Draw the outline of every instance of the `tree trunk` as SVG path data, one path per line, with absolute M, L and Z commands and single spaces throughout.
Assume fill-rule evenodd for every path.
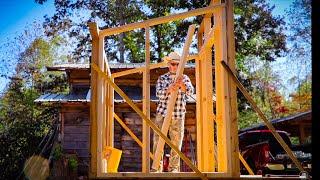
M 124 59 L 125 47 L 123 39 L 124 39 L 124 33 L 120 33 L 119 36 L 119 49 L 120 57 L 119 61 L 120 63 L 124 63 Z M 120 19 L 120 26 L 121 26 L 125 24 L 124 15 L 123 15 L 125 7 L 124 6 L 124 2 L 122 1 L 115 1 L 119 3 L 117 4 L 119 8 L 120 12 L 119 11 Z
M 124 43 L 123 38 L 124 40 L 124 33 L 120 33 L 122 34 L 119 34 L 119 49 L 120 57 L 119 61 L 120 63 L 124 63 L 124 56 L 125 50 Z M 122 19 L 120 22 L 123 21 Z
M 154 29 L 156 29 L 157 39 L 157 50 L 156 48 L 158 55 L 158 57 L 157 62 L 161 62 L 161 32 L 160 31 L 161 25 L 159 25 Z

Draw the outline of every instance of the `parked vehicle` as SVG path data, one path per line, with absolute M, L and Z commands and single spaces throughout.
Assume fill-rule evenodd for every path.
M 296 167 L 282 147 L 278 142 L 273 135 L 270 130 L 251 130 L 239 134 L 239 147 L 241 154 L 255 174 L 259 174 L 263 175 L 268 174 L 277 174 L 281 175 L 286 174 L 294 175 L 294 174 L 298 175 L 300 172 L 297 167 Z M 293 146 L 290 140 L 288 132 L 283 131 L 277 131 L 282 138 L 285 142 L 291 149 L 303 166 L 307 171 L 311 172 L 311 148 L 306 146 Z M 249 174 L 243 165 L 241 167 L 241 174 Z

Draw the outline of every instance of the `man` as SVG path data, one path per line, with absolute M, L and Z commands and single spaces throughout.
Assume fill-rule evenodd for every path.
M 190 79 L 187 75 L 183 75 L 177 78 L 176 83 L 174 80 L 176 73 L 180 60 L 180 55 L 176 52 L 172 52 L 166 57 L 163 59 L 168 61 L 169 72 L 160 76 L 157 81 L 156 90 L 156 95 L 159 99 L 157 107 L 157 113 L 155 121 L 156 125 L 161 129 L 164 119 L 167 113 L 167 106 L 170 98 L 170 94 L 177 90 L 178 94 L 171 121 L 168 133 L 173 144 L 181 150 L 184 133 L 184 125 L 186 109 L 186 95 L 192 95 L 194 91 L 194 87 L 191 83 Z M 175 151 L 171 149 L 169 163 L 169 172 L 180 172 L 180 157 Z M 154 133 L 153 140 L 153 152 L 155 153 L 159 137 L 156 133 Z M 163 153 L 161 156 L 160 165 L 159 169 L 152 169 L 151 172 L 162 172 L 162 165 Z

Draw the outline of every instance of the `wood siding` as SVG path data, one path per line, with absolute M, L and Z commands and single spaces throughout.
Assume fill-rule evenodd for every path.
M 67 106 L 62 107 L 61 111 L 64 122 L 63 134 L 64 134 L 62 143 L 64 151 L 68 153 L 76 153 L 79 158 L 79 170 L 83 173 L 88 171 L 90 159 L 89 148 L 90 124 L 89 117 L 89 107 L 82 105 Z M 119 123 L 115 121 L 114 126 L 114 147 L 123 151 L 118 170 L 120 172 L 140 172 L 142 169 L 142 149 L 120 125 Z M 129 108 L 125 103 L 115 104 L 115 112 L 134 133 L 142 141 L 142 122 L 140 117 Z M 188 130 L 191 134 L 192 138 L 192 146 L 190 146 L 190 142 L 185 131 L 185 138 L 183 142 L 182 150 L 191 160 L 191 154 L 190 147 L 193 147 L 195 152 L 196 143 L 195 142 L 196 137 L 195 116 L 195 104 L 187 104 L 187 111 L 185 123 L 185 130 Z M 154 119 L 156 108 L 156 103 L 151 103 L 151 118 Z M 181 171 L 191 171 L 182 161 L 181 166 Z M 153 136 L 153 132 L 151 129 L 150 142 L 150 147 L 152 151 Z M 170 148 L 166 146 L 164 151 L 170 153 Z M 141 102 L 139 105 L 141 108 Z

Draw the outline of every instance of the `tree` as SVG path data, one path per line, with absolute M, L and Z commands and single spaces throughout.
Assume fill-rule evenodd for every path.
M 0 175 L 0 179 L 16 179 L 22 174 L 22 170 L 26 159 L 30 157 L 33 153 L 39 153 L 40 149 L 39 143 L 51 129 L 56 116 L 57 112 L 55 107 L 40 107 L 35 105 L 34 100 L 40 96 L 44 92 L 67 91 L 67 86 L 66 77 L 60 73 L 50 73 L 45 71 L 45 66 L 51 65 L 57 58 L 60 62 L 62 58 L 59 52 L 60 46 L 63 42 L 61 38 L 57 37 L 50 39 L 43 38 L 41 33 L 32 35 L 34 28 L 26 29 L 24 33 L 18 36 L 8 45 L 13 44 L 12 49 L 12 53 L 17 53 L 14 59 L 10 59 L 15 62 L 15 71 L 6 68 L 5 72 L 12 72 L 9 77 L 10 81 L 4 93 L 0 99 L 0 146 L 5 148 L 1 148 L 0 153 L 0 168 L 2 172 Z M 21 51 L 14 52 L 13 49 L 21 46 Z M 21 42 L 25 44 L 18 44 Z
M 152 47 L 155 52 L 151 52 L 152 59 L 156 59 L 158 62 L 162 62 L 161 58 L 171 52 L 175 48 L 181 47 L 184 39 L 187 33 L 188 25 L 192 22 L 188 21 L 177 20 L 172 22 L 167 23 L 154 26 L 151 30 L 153 31 L 154 37 L 151 42 Z M 150 9 L 150 12 L 145 12 L 148 19 L 157 18 L 157 17 L 166 16 L 171 14 L 175 11 L 181 10 L 181 7 L 179 7 L 179 1 L 175 0 L 168 0 L 164 2 L 160 0 L 146 0 L 145 2 L 146 6 Z
M 51 128 L 53 122 L 56 118 L 55 114 L 57 113 L 55 108 L 41 107 L 35 107 L 33 100 L 38 97 L 38 93 L 34 89 L 26 88 L 22 79 L 17 79 L 10 82 L 9 87 L 4 95 L 0 100 L 1 107 L 0 110 L 1 117 L 0 118 L 0 123 L 3 127 L 0 132 L 0 146 L 3 147 L 0 151 L 0 167 L 2 171 L 0 175 L 0 179 L 15 179 L 22 174 L 23 176 L 22 170 L 26 159 L 30 157 L 34 153 L 39 153 L 40 149 L 39 145 L 41 140 Z
M 305 80 L 301 82 L 296 91 L 291 94 L 290 93 L 291 101 L 291 105 L 290 103 L 291 109 L 291 111 L 294 113 L 307 111 L 311 109 L 312 91 L 311 86 L 311 75 L 309 75 Z
M 252 62 L 247 62 L 250 70 L 249 76 L 246 78 L 250 80 L 252 89 L 251 91 L 251 95 L 258 106 L 268 119 L 272 119 L 284 117 L 290 113 L 290 108 L 287 102 L 284 97 L 280 92 L 280 90 L 283 85 L 278 74 L 273 71 L 270 65 L 270 62 L 261 62 L 255 60 L 251 60 Z M 239 109 L 239 120 L 240 128 L 243 128 L 252 125 L 252 123 L 256 123 L 261 122 L 256 114 L 246 102 L 245 100 L 246 107 Z
M 87 62 L 90 55 L 91 46 L 90 45 L 90 34 L 88 30 L 87 23 L 91 21 L 95 21 L 101 24 L 103 29 L 114 27 L 134 22 L 143 19 L 143 14 L 141 10 L 141 2 L 133 0 L 119 0 L 121 1 L 111 0 L 104 1 L 96 0 L 79 0 L 75 1 L 55 1 L 56 13 L 51 17 L 46 16 L 46 20 L 44 24 L 47 36 L 52 36 L 58 34 L 62 35 L 71 42 L 76 45 L 71 46 L 74 62 Z M 130 61 L 141 61 L 141 57 L 144 53 L 143 49 L 144 41 L 141 44 L 141 40 L 143 37 L 143 31 L 139 30 L 134 32 L 126 33 L 122 33 L 116 36 L 111 36 L 104 39 L 106 40 L 105 47 L 106 53 L 109 60 L 116 60 L 123 63 L 126 54 Z M 42 4 L 45 0 L 35 1 Z M 132 37 L 137 36 L 138 40 Z M 132 46 L 133 42 L 137 47 Z M 130 59 L 132 58 L 140 58 L 138 59 Z M 126 50 L 127 47 L 130 50 Z
M 300 91 L 303 83 L 308 79 L 310 79 L 311 69 L 311 0 L 295 0 L 290 7 L 290 9 L 285 13 L 288 17 L 289 23 L 288 22 L 289 28 L 288 41 L 289 47 L 288 58 L 287 62 L 288 66 L 287 68 L 296 73 L 292 76 L 289 81 L 293 84 L 296 85 L 297 95 L 300 96 L 304 93 Z
M 78 44 L 74 54 L 85 52 L 76 58 L 81 58 L 89 54 L 90 46 L 88 45 L 89 39 L 89 34 L 85 22 L 94 20 L 101 21 L 105 24 L 102 28 L 109 28 L 141 20 L 146 18 L 148 19 L 168 15 L 174 12 L 193 9 L 203 7 L 209 4 L 209 0 L 195 1 L 178 0 L 162 1 L 118 1 L 119 3 L 112 1 L 85 1 L 77 1 L 73 2 L 67 1 L 55 1 L 57 11 L 53 17 L 47 19 L 45 25 L 49 34 L 53 34 L 57 32 L 68 32 L 69 37 L 76 37 Z M 282 26 L 279 25 L 283 22 L 281 18 L 272 17 L 271 12 L 273 7 L 269 7 L 265 0 L 257 0 L 255 1 L 247 0 L 245 1 L 235 1 L 235 20 L 237 59 L 243 62 L 246 57 L 251 55 L 258 56 L 266 60 L 273 60 L 277 57 L 281 56 L 281 52 L 285 50 L 285 37 L 282 32 Z M 152 47 L 156 52 L 151 54 L 153 59 L 160 60 L 165 54 L 182 45 L 183 40 L 187 33 L 188 25 L 195 22 L 201 22 L 201 16 L 190 20 L 177 21 L 165 24 L 155 26 L 152 30 L 154 33 L 154 38 L 151 43 Z M 122 44 L 125 44 L 131 54 L 128 58 L 136 57 L 137 53 L 139 58 L 143 53 L 137 49 L 142 49 L 144 41 L 141 41 L 143 35 L 138 36 L 135 44 L 131 35 L 127 40 L 125 35 L 121 34 L 117 37 L 112 37 L 107 40 L 106 46 L 107 54 L 112 59 L 117 59 L 115 50 L 118 49 L 122 52 L 123 48 Z M 74 16 L 81 11 L 91 15 L 89 18 L 76 21 Z M 109 47 L 111 44 L 116 44 L 120 48 Z M 41 4 L 45 0 L 37 0 Z M 124 42 L 120 42 L 123 37 Z M 134 44 L 139 47 L 134 48 Z M 133 59 L 128 60 L 133 62 Z
M 286 50 L 285 44 L 285 37 L 283 23 L 284 25 L 284 20 L 280 17 L 276 17 L 272 16 L 272 11 L 274 8 L 274 6 L 270 7 L 270 5 L 264 0 L 234 0 L 235 35 L 236 57 L 238 69 L 245 70 L 243 64 L 246 60 L 247 57 L 258 57 L 262 60 L 273 61 L 278 57 L 281 57 Z M 189 10 L 197 8 L 204 7 L 208 5 L 210 1 L 208 0 L 195 1 L 181 0 L 180 2 L 181 8 L 188 8 Z M 201 18 L 197 18 L 193 21 L 200 22 Z

